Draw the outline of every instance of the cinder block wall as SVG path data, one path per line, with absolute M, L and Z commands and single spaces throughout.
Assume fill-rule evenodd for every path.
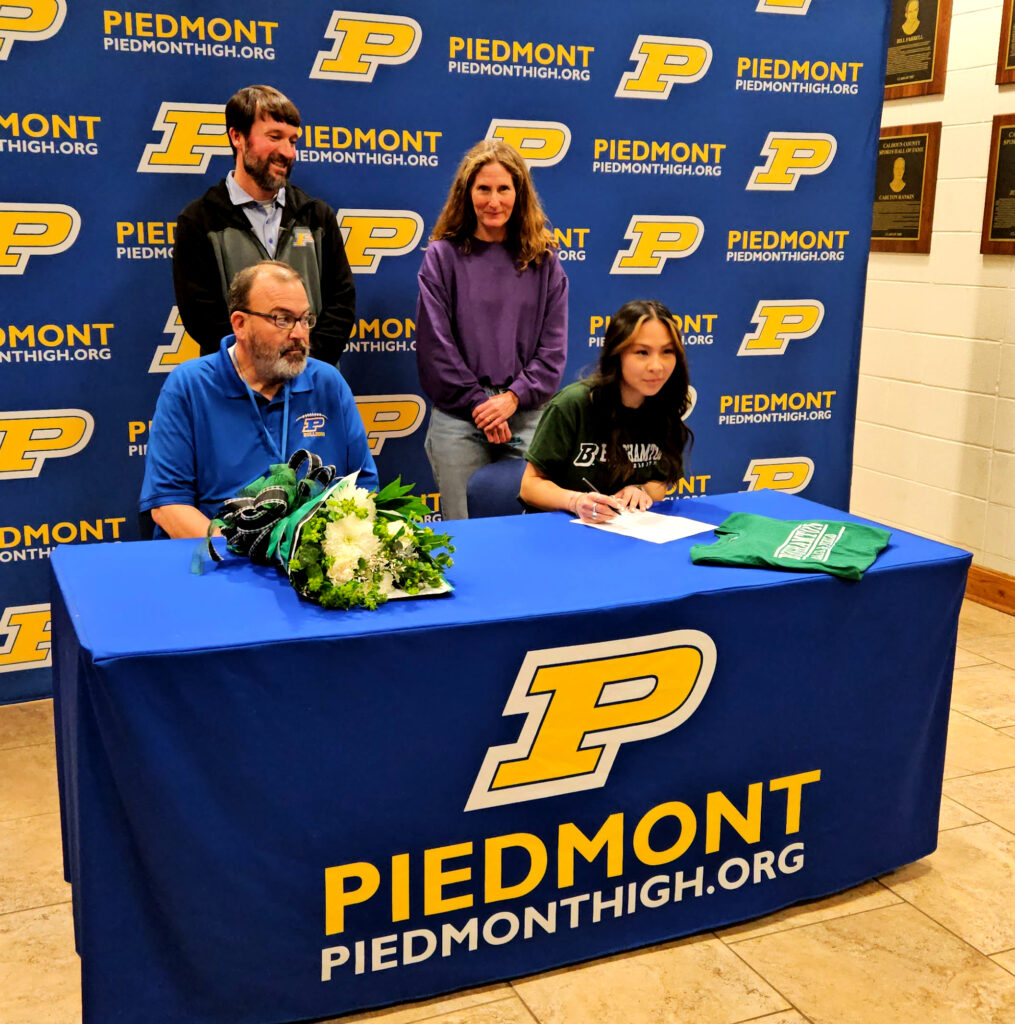
M 853 512 L 970 549 L 976 564 L 1015 576 L 1015 256 L 981 256 L 979 250 L 992 116 L 1015 111 L 1015 85 L 997 86 L 995 80 L 1002 0 L 954 0 L 945 94 L 886 102 L 882 122 L 886 126 L 941 121 L 943 125 L 931 254 L 870 254 L 861 356 L 851 506 Z

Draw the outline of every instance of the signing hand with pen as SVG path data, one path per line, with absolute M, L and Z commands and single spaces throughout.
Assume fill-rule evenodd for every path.
M 574 497 L 570 507 L 571 512 L 584 522 L 598 524 L 609 522 L 615 519 L 623 510 L 623 506 L 617 498 L 594 491 L 586 492 L 577 492 L 572 492 Z

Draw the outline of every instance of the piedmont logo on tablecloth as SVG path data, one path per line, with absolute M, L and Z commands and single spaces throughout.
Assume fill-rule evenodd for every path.
M 489 749 L 465 807 L 466 811 L 603 787 L 622 744 L 665 734 L 685 722 L 698 707 L 708 688 L 716 663 L 715 643 L 706 634 L 689 629 L 638 638 L 528 652 L 515 681 L 503 714 L 527 716 L 517 742 Z

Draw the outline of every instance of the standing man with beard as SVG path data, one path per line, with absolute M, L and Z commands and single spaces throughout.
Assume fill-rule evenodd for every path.
M 289 183 L 301 121 L 299 111 L 287 97 L 270 86 L 256 85 L 239 90 L 226 104 L 226 126 L 236 165 L 226 178 L 184 209 L 177 220 L 173 261 L 176 300 L 185 329 L 199 344 L 202 356 L 215 352 L 222 337 L 231 331 L 226 301 L 230 282 L 239 270 L 263 260 L 277 259 L 293 267 L 303 280 L 317 324 L 310 336 L 311 355 L 336 365 L 349 337 L 354 320 L 355 288 L 336 217 L 330 206 Z
M 228 292 L 229 323 L 235 333 L 222 339 L 216 354 L 183 363 L 168 377 L 159 396 L 151 426 L 139 511 L 150 514 L 157 527 L 155 537 L 205 537 L 210 519 L 225 500 L 303 447 L 316 453 L 341 476 L 359 470 L 358 485 L 375 491 L 378 480 L 364 428 L 348 385 L 334 366 L 308 357 L 311 333 L 317 321 L 300 276 L 284 262 L 265 261 L 239 271 Z

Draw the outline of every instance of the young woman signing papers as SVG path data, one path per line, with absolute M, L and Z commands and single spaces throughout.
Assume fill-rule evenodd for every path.
M 568 285 L 526 164 L 516 150 L 499 140 L 487 140 L 470 149 L 459 167 L 419 271 L 416 350 L 421 386 L 433 405 L 425 446 L 441 496 L 444 519 L 466 518 L 466 482 L 476 469 L 505 457 L 521 458 L 531 438 L 542 406 L 560 386 L 566 359 Z
M 638 300 L 627 303 L 610 319 L 596 374 L 565 387 L 548 403 L 526 456 L 527 461 L 519 495 L 527 505 L 544 510 L 566 510 L 587 522 L 608 522 L 624 509 L 647 509 L 682 477 L 684 449 L 694 437 L 683 421 L 689 406 L 688 372 L 679 330 L 670 311 L 659 302 Z

